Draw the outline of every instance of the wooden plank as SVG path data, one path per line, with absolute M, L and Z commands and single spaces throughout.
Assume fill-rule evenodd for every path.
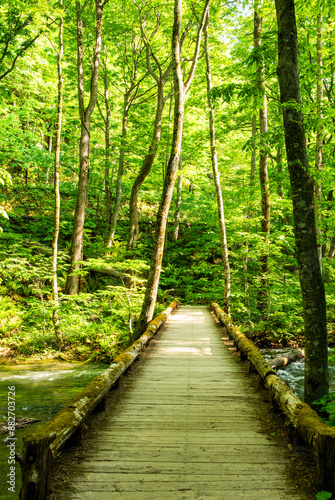
M 141 474 L 139 479 L 139 473 L 118 472 L 110 471 L 101 472 L 86 472 L 81 475 L 81 481 L 88 483 L 90 482 L 105 483 L 112 479 L 112 482 L 122 483 L 130 483 L 134 482 L 149 483 L 162 483 L 174 483 L 175 486 L 177 482 L 185 484 L 190 483 L 204 482 L 213 484 L 222 482 L 222 477 L 223 469 L 221 473 L 213 474 L 185 474 L 177 473 L 173 474 L 169 473 L 153 473 Z M 260 473 L 258 474 L 233 474 L 227 475 L 225 470 L 224 472 L 226 479 L 226 487 L 232 487 L 236 481 L 240 484 L 250 483 L 250 484 L 262 482 L 265 488 L 272 484 L 281 480 L 283 475 L 280 473 L 273 472 L 269 474 Z M 131 492 L 134 486 L 129 484 L 128 490 Z
M 115 449 L 99 450 L 99 460 L 104 461 L 109 460 L 125 460 L 129 458 L 131 460 L 155 460 L 161 462 L 172 462 L 185 463 L 186 461 L 190 463 L 202 463 L 210 461 L 223 464 L 228 462 L 238 464 L 240 468 L 245 462 L 262 464 L 265 460 L 272 464 L 288 462 L 288 455 L 281 450 L 277 451 L 271 450 L 271 454 L 268 450 L 266 455 L 262 455 L 257 451 L 251 452 L 244 449 L 240 451 L 236 450 L 225 450 L 224 453 L 219 451 L 203 452 L 194 456 L 186 451 L 176 451 L 174 453 L 168 449 L 164 449 L 160 451 L 152 452 L 144 450 L 123 450 Z M 97 452 L 87 452 L 87 457 L 94 457 Z
M 267 490 L 269 493 L 277 488 L 285 491 L 285 487 L 277 487 L 282 477 L 271 479 L 267 481 L 261 480 L 244 479 L 234 480 L 225 479 L 224 483 L 220 480 L 198 481 L 196 476 L 190 481 L 179 480 L 163 481 L 145 481 L 144 476 L 138 477 L 136 481 L 127 482 L 127 479 L 117 481 L 109 474 L 109 480 L 107 476 L 100 482 L 96 477 L 90 481 L 86 481 L 85 477 L 81 476 L 81 482 L 75 486 L 78 492 L 92 491 L 97 492 L 104 492 L 108 491 L 112 493 L 117 491 L 130 492 L 152 492 L 157 490 L 157 484 L 161 484 L 161 492 L 172 490 L 178 491 L 185 490 L 195 491 L 200 488 L 203 492 L 213 489 L 217 490 L 221 488 L 222 494 L 227 489 L 233 489 L 236 491 L 249 489 L 258 491 Z
M 208 311 L 201 307 L 186 307 L 171 316 L 163 332 L 147 357 L 118 399 L 111 414 L 101 426 L 92 443 L 87 446 L 85 459 L 76 466 L 77 474 L 71 482 L 70 489 L 59 499 L 76 500 L 80 499 L 109 500 L 174 500 L 178 499 L 255 500 L 308 500 L 304 493 L 293 490 L 285 473 L 289 460 L 289 451 L 264 432 L 260 418 L 265 407 L 261 397 L 241 366 L 221 340 L 222 335 Z
M 254 492 L 249 489 L 236 491 L 236 489 L 224 490 L 224 498 L 222 495 L 222 489 L 216 490 L 211 489 L 204 493 L 192 490 L 185 490 L 179 491 L 163 490 L 150 492 L 150 500 L 171 500 L 188 499 L 207 500 L 208 498 L 218 500 L 280 500 L 297 499 L 301 498 L 298 492 L 292 492 L 288 493 L 280 489 L 273 491 L 266 490 Z M 70 498 L 73 500 L 98 500 L 111 500 L 111 492 L 99 492 L 98 498 L 96 492 L 85 491 L 80 493 L 72 492 L 74 493 L 67 492 L 60 496 L 54 497 L 54 500 L 66 500 Z M 113 493 L 113 499 L 120 500 L 148 500 L 148 492 L 125 492 L 119 491 Z
M 135 460 L 100 461 L 94 458 L 84 460 L 80 465 L 81 472 L 122 472 L 127 474 L 136 473 L 140 475 L 143 474 L 174 473 L 179 474 L 182 472 L 186 475 L 202 474 L 205 476 L 209 474 L 218 474 L 222 475 L 223 471 L 223 467 L 221 463 L 211 462 L 192 463 L 186 462 L 182 464 L 169 462 L 159 462 L 147 460 L 139 462 Z M 258 463 L 250 463 L 246 462 L 243 466 L 243 470 L 244 474 L 260 475 L 265 474 L 272 474 L 274 470 L 273 464 L 268 462 Z M 230 475 L 236 474 L 236 463 L 224 463 L 224 475 Z M 276 464 L 276 472 L 285 474 L 286 462 Z

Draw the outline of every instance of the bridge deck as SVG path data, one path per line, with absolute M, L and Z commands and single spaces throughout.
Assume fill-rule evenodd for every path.
M 189 499 L 252 500 L 305 500 L 310 497 L 292 488 L 286 473 L 289 456 L 287 448 L 276 443 L 266 431 L 260 417 L 265 405 L 250 378 L 221 340 L 220 333 L 207 308 L 186 306 L 172 314 L 155 346 L 103 424 L 96 438 L 86 451 L 86 458 L 78 465 L 69 490 L 52 498 L 107 500 L 160 500 Z

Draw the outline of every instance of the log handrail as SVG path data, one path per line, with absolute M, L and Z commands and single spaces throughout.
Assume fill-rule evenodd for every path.
M 22 480 L 22 486 L 20 494 L 20 500 L 44 500 L 47 494 L 48 484 L 48 469 L 50 458 L 56 456 L 64 445 L 75 432 L 79 430 L 86 419 L 106 395 L 119 378 L 138 356 L 143 347 L 165 322 L 171 313 L 178 305 L 178 298 L 170 303 L 168 307 L 149 323 L 147 328 L 141 337 L 122 353 L 116 357 L 109 367 L 101 374 L 93 379 L 80 393 L 72 398 L 67 405 L 56 414 L 39 432 L 24 436 L 22 452 L 15 457 L 21 466 Z
M 271 398 L 288 418 L 291 424 L 306 444 L 314 448 L 317 456 L 318 487 L 322 490 L 330 492 L 335 496 L 335 428 L 328 426 L 321 421 L 318 415 L 308 404 L 304 403 L 297 397 L 286 383 L 280 379 L 274 370 L 265 360 L 257 347 L 243 334 L 236 328 L 231 319 L 215 302 L 211 301 L 211 308 L 215 313 L 218 318 L 225 327 L 230 337 L 235 342 L 236 346 L 250 362 L 253 368 L 261 377 L 266 388 L 270 392 Z

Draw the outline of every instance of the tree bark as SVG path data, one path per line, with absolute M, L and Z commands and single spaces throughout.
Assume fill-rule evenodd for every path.
M 300 96 L 298 58 L 298 46 L 294 4 L 294 0 L 275 0 L 278 26 L 278 66 L 277 71 L 279 82 L 283 115 L 287 159 L 292 193 L 296 252 L 303 303 L 303 308 L 305 332 L 305 401 L 309 404 L 328 392 L 328 364 L 326 310 L 325 294 L 318 257 L 314 207 L 313 184 L 309 172 Z
M 250 172 L 250 187 L 253 187 L 254 185 L 256 166 L 256 146 L 257 124 L 257 116 L 255 112 L 254 112 L 252 116 L 252 148 L 250 166 L 251 167 Z
M 208 13 L 204 30 L 205 53 L 206 65 L 207 97 L 209 112 L 209 130 L 212 168 L 216 193 L 220 234 L 221 249 L 224 268 L 224 311 L 226 314 L 230 314 L 230 289 L 231 291 L 229 257 L 226 232 L 223 200 L 218 167 L 215 133 L 215 114 L 211 94 L 211 68 L 208 38 L 209 15 Z
M 173 237 L 174 241 L 177 241 L 179 237 L 180 223 L 180 210 L 182 199 L 182 191 L 183 177 L 181 173 L 183 167 L 182 162 L 182 156 L 180 157 L 179 168 L 180 174 L 179 174 L 177 187 L 176 198 L 176 208 L 174 216 L 174 228 Z
M 117 175 L 116 190 L 116 196 L 114 204 L 113 211 L 111 217 L 110 229 L 108 238 L 107 243 L 107 247 L 111 247 L 114 239 L 122 197 L 122 181 L 124 170 L 124 163 L 126 144 L 127 135 L 128 129 L 128 118 L 130 106 L 130 100 L 133 88 L 125 93 L 124 98 L 124 104 L 122 120 L 122 126 L 121 145 L 120 150 L 118 171 Z
M 104 72 L 103 76 L 104 88 L 104 100 L 106 116 L 103 116 L 102 112 L 100 113 L 104 122 L 105 128 L 104 132 L 105 138 L 105 159 L 104 180 L 105 188 L 106 210 L 106 234 L 110 234 L 111 222 L 111 213 L 112 201 L 110 179 L 110 132 L 111 112 L 111 108 L 109 100 L 108 85 L 107 70 L 107 66 L 105 61 L 104 64 Z
M 60 219 L 60 200 L 59 177 L 61 139 L 62 117 L 63 85 L 62 63 L 63 51 L 63 17 L 60 18 L 59 35 L 59 48 L 57 65 L 58 71 L 58 105 L 57 120 L 56 141 L 54 170 L 54 186 L 55 198 L 54 221 L 54 230 L 52 246 L 52 283 L 54 307 L 52 316 L 55 334 L 58 346 L 61 344 L 61 337 L 58 310 L 59 305 L 58 294 L 57 268 L 58 250 L 58 242 Z M 62 8 L 63 0 L 59 0 L 60 8 Z
M 157 86 L 157 102 L 153 133 L 148 152 L 143 161 L 141 169 L 136 178 L 132 187 L 130 202 L 130 226 L 127 247 L 128 250 L 136 245 L 139 233 L 138 216 L 137 203 L 139 190 L 150 171 L 156 157 L 161 138 L 162 118 L 164 107 L 166 100 L 164 97 L 164 88 L 172 69 L 171 63 L 163 74 L 161 65 L 158 59 L 153 52 L 149 41 L 144 31 L 144 23 L 142 19 L 140 9 L 140 19 L 142 38 L 145 45 L 147 69 L 156 82 Z M 158 69 L 158 75 L 153 69 L 150 58 L 152 57 Z M 159 26 L 158 23 L 156 32 Z
M 189 74 L 185 84 L 183 81 L 181 66 L 181 40 L 182 0 L 175 0 L 174 9 L 174 22 L 172 36 L 172 55 L 174 79 L 175 102 L 174 105 L 174 124 L 171 151 L 164 182 L 163 190 L 157 215 L 151 263 L 148 278 L 146 291 L 139 320 L 136 325 L 134 333 L 134 338 L 138 338 L 145 329 L 148 322 L 152 319 L 153 315 L 160 275 L 164 248 L 164 244 L 167 220 L 174 186 L 176 180 L 182 144 L 184 113 L 185 94 L 190 86 L 194 75 L 196 65 L 198 58 L 202 31 L 209 6 L 210 0 L 206 0 L 205 5 L 197 35 L 196 46 Z
M 85 110 L 84 97 L 84 77 L 83 60 L 84 56 L 83 35 L 83 8 L 78 0 L 76 3 L 77 15 L 77 41 L 78 57 L 77 61 L 78 73 L 78 89 L 79 111 L 81 123 L 81 134 L 79 146 L 79 157 L 80 163 L 78 189 L 75 211 L 70 256 L 71 262 L 65 289 L 65 293 L 72 295 L 78 293 L 79 283 L 79 276 L 73 273 L 79 269 L 78 262 L 82 260 L 84 225 L 88 197 L 89 179 L 90 153 L 90 120 L 97 101 L 99 67 L 101 48 L 101 29 L 103 9 L 108 0 L 102 3 L 102 0 L 95 0 L 96 20 L 96 29 L 95 48 L 93 57 L 91 74 L 90 97 L 88 105 Z
M 161 124 L 165 101 L 164 96 L 164 87 L 166 80 L 160 79 L 158 83 L 157 82 L 158 88 L 157 101 L 156 114 L 152 139 L 150 144 L 148 153 L 145 157 L 139 173 L 136 178 L 132 187 L 130 202 L 130 226 L 127 249 L 129 249 L 135 246 L 137 241 L 139 232 L 137 204 L 139 189 L 149 173 L 155 160 L 161 137 Z
M 317 65 L 317 114 L 318 118 L 317 127 L 316 143 L 315 162 L 316 179 L 315 186 L 315 205 L 316 227 L 318 247 L 318 253 L 321 271 L 322 269 L 322 244 L 321 239 L 322 229 L 321 225 L 322 219 L 321 215 L 322 187 L 322 182 L 321 175 L 323 166 L 322 162 L 323 158 L 323 116 L 322 112 L 323 90 L 322 48 L 322 15 L 320 2 L 318 2 L 317 33 L 317 43 L 316 47 Z
M 258 302 L 257 307 L 261 312 L 265 312 L 267 308 L 268 298 L 268 278 L 267 278 L 269 266 L 269 245 L 270 223 L 270 195 L 268 173 L 268 167 L 267 163 L 268 157 L 266 139 L 266 135 L 268 131 L 267 108 L 267 101 L 265 83 L 265 71 L 264 62 L 262 59 L 257 68 L 256 81 L 256 87 L 259 97 L 262 101 L 259 111 L 260 135 L 260 148 L 259 171 L 261 194 L 261 231 L 264 241 L 264 247 L 262 250 L 260 258 L 260 266 L 261 286 L 258 295 Z M 254 48 L 259 50 L 261 45 L 261 41 L 262 19 L 259 14 L 258 10 L 259 8 L 258 1 L 256 0 L 254 8 Z

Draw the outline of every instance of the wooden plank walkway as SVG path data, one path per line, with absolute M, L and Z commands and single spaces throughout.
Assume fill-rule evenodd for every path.
M 214 499 L 227 500 L 305 500 L 309 498 L 292 487 L 285 472 L 289 459 L 289 453 L 286 447 L 276 444 L 269 434 L 264 433 L 264 427 L 259 418 L 264 408 L 264 404 L 251 379 L 220 338 L 220 330 L 206 307 L 184 306 L 171 315 L 154 348 L 131 381 L 108 417 L 104 421 L 94 442 L 87 447 L 86 457 L 76 468 L 69 490 L 56 495 L 56 499 L 133 500 Z

